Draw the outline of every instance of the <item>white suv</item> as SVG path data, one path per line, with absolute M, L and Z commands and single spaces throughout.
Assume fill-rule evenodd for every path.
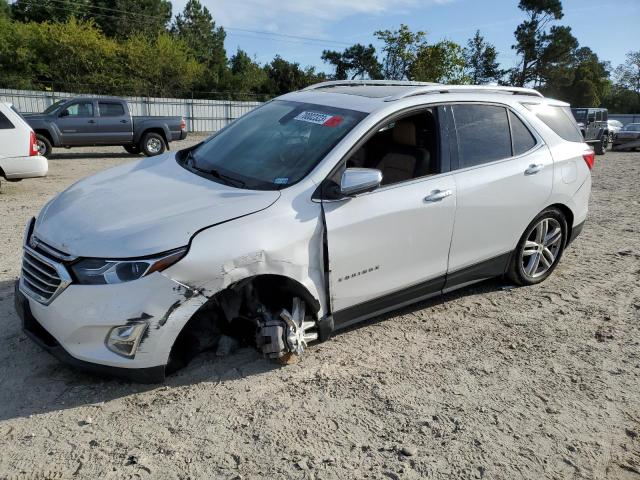
M 146 382 L 162 381 L 166 372 L 186 363 L 198 352 L 215 346 L 224 334 L 254 345 L 266 356 L 286 360 L 301 354 L 308 342 L 327 339 L 331 332 L 386 311 L 492 277 L 504 275 L 521 286 L 542 282 L 556 267 L 566 246 L 581 232 L 587 213 L 594 154 L 582 140 L 567 104 L 544 98 L 534 90 L 499 87 L 449 86 L 403 82 L 327 82 L 277 98 L 256 109 L 193 148 L 116 167 L 79 182 L 49 202 L 26 229 L 23 267 L 15 299 L 27 333 L 59 358 L 82 367 Z
M 39 155 L 35 133 L 22 117 L 7 103 L 0 102 L 0 176 L 9 181 L 17 181 L 22 179 L 46 176 L 48 169 L 48 163 L 46 158 Z

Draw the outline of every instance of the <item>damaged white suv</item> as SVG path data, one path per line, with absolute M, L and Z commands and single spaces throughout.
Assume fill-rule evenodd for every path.
M 222 334 L 252 344 L 267 357 L 286 359 L 302 353 L 308 342 L 327 339 L 333 331 L 378 314 L 491 277 L 506 275 L 512 281 L 525 286 L 543 281 L 556 267 L 566 246 L 579 234 L 586 219 L 594 154 L 583 141 L 567 104 L 545 98 L 534 90 L 500 87 L 450 86 L 404 82 L 327 82 L 280 97 L 259 107 L 193 148 L 116 167 L 78 182 L 49 202 L 26 229 L 21 277 L 16 288 L 16 305 L 26 332 L 47 350 L 71 364 L 144 382 L 163 381 L 166 372 L 187 363 L 198 352 L 215 347 Z

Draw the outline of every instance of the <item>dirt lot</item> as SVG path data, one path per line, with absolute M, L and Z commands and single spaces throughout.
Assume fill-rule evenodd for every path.
M 584 232 L 567 253 L 555 274 L 541 286 L 509 289 L 499 281 L 490 281 L 377 319 L 311 348 L 298 365 L 279 368 L 246 348 L 222 360 L 206 353 L 162 386 L 142 386 L 80 374 L 57 362 L 23 335 L 13 310 L 13 283 L 18 275 L 23 224 L 53 195 L 87 174 L 134 159 L 117 148 L 59 151 L 51 157 L 49 178 L 2 185 L 0 206 L 0 478 L 223 478 L 263 478 L 352 479 L 356 478 L 619 479 L 640 480 L 640 153 L 611 153 L 597 159 L 590 217 Z

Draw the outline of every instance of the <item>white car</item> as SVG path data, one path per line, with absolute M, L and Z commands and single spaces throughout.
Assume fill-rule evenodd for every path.
M 40 177 L 46 176 L 48 169 L 48 163 L 46 158 L 39 155 L 37 145 L 35 133 L 22 117 L 7 103 L 0 102 L 0 176 L 9 181 L 16 181 L 27 178 Z
M 309 342 L 327 339 L 332 332 L 392 309 L 496 276 L 505 276 L 517 284 L 532 285 L 545 280 L 557 266 L 565 247 L 581 232 L 587 215 L 594 152 L 584 143 L 567 105 L 528 89 L 359 81 L 322 83 L 278 98 L 259 107 L 193 148 L 116 167 L 78 182 L 49 202 L 25 230 L 23 266 L 15 300 L 26 332 L 49 351 L 71 364 L 144 382 L 161 381 L 167 372 L 187 363 L 196 353 L 215 346 L 223 334 L 254 345 L 264 356 L 286 360 L 301 354 Z

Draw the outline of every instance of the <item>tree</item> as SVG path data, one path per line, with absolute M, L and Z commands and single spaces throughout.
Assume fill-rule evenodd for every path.
M 465 74 L 465 61 L 462 47 L 456 43 L 448 40 L 444 40 L 433 45 L 429 45 L 423 44 L 416 54 L 416 58 L 409 68 L 409 77 L 411 80 L 441 83 L 468 83 L 468 78 Z
M 200 87 L 208 90 L 214 89 L 221 79 L 227 67 L 227 59 L 224 44 L 226 33 L 222 27 L 217 27 L 209 10 L 201 4 L 199 0 L 188 0 L 182 13 L 177 16 L 172 30 L 176 38 L 184 42 L 194 54 L 196 60 L 205 66 L 205 77 Z
M 463 53 L 466 65 L 466 74 L 469 78 L 470 82 L 475 85 L 486 84 L 493 82 L 497 82 L 503 75 L 497 57 L 497 51 L 494 45 L 487 43 L 484 38 L 478 29 L 473 38 L 469 39 Z
M 355 44 L 341 52 L 325 50 L 322 54 L 322 60 L 333 65 L 335 69 L 333 79 L 340 80 L 360 78 L 378 79 L 382 78 L 382 67 L 377 58 L 375 47 L 370 44 L 366 47 L 361 44 Z
M 166 31 L 172 16 L 172 6 L 170 0 L 91 0 L 92 7 L 86 16 L 93 16 L 96 23 L 107 36 L 124 39 L 132 36 L 141 34 L 147 36 L 154 37 Z
M 604 98 L 609 92 L 611 85 L 609 78 L 609 62 L 602 62 L 595 53 L 585 46 L 576 50 L 571 63 L 565 66 L 555 68 L 548 76 L 546 84 L 542 89 L 545 94 L 558 98 L 577 106 L 600 106 Z
M 382 64 L 382 74 L 385 79 L 394 80 L 401 80 L 411 78 L 410 70 L 417 57 L 418 53 L 422 47 L 426 46 L 426 33 L 422 31 L 412 32 L 407 25 L 401 24 L 399 30 L 395 31 L 386 30 L 382 31 L 377 31 L 373 34 L 384 43 L 383 51 L 385 55 Z
M 244 51 L 239 48 L 229 61 L 229 68 L 222 83 L 222 90 L 230 92 L 226 95 L 239 100 L 254 100 L 267 80 L 267 75 L 263 67 L 261 66 Z
M 7 0 L 0 0 L 0 18 L 10 18 L 11 14 L 11 8 Z
M 614 74 L 618 85 L 634 92 L 640 96 L 640 50 L 628 52 L 626 55 L 626 62 L 623 64 L 617 67 Z
M 123 43 L 118 56 L 118 63 L 120 67 L 120 79 L 119 90 L 129 92 L 129 95 L 142 95 L 177 97 L 189 95 L 194 86 L 202 76 L 204 68 L 194 58 L 187 45 L 183 41 L 178 41 L 169 34 L 165 32 L 151 39 L 141 34 L 132 36 Z M 155 60 L 149 63 L 149 58 Z
M 325 75 L 316 73 L 314 67 L 309 67 L 302 69 L 298 63 L 286 61 L 277 54 L 273 61 L 264 67 L 267 76 L 267 80 L 261 89 L 263 93 L 275 96 L 298 90 L 317 82 L 325 80 Z
M 519 8 L 527 13 L 527 19 L 518 26 L 515 32 L 516 44 L 511 47 L 522 57 L 519 66 L 511 71 L 510 80 L 512 84 L 520 86 L 530 85 L 537 86 L 544 84 L 547 77 L 554 68 L 571 61 L 571 53 L 577 48 L 578 44 L 569 27 L 561 26 L 554 26 L 547 28 L 550 23 L 563 17 L 562 5 L 560 0 L 520 0 Z
M 23 22 L 65 22 L 72 18 L 83 19 L 87 18 L 87 12 L 90 4 L 90 0 L 42 0 L 35 1 L 31 0 L 17 0 L 11 7 L 13 19 Z

